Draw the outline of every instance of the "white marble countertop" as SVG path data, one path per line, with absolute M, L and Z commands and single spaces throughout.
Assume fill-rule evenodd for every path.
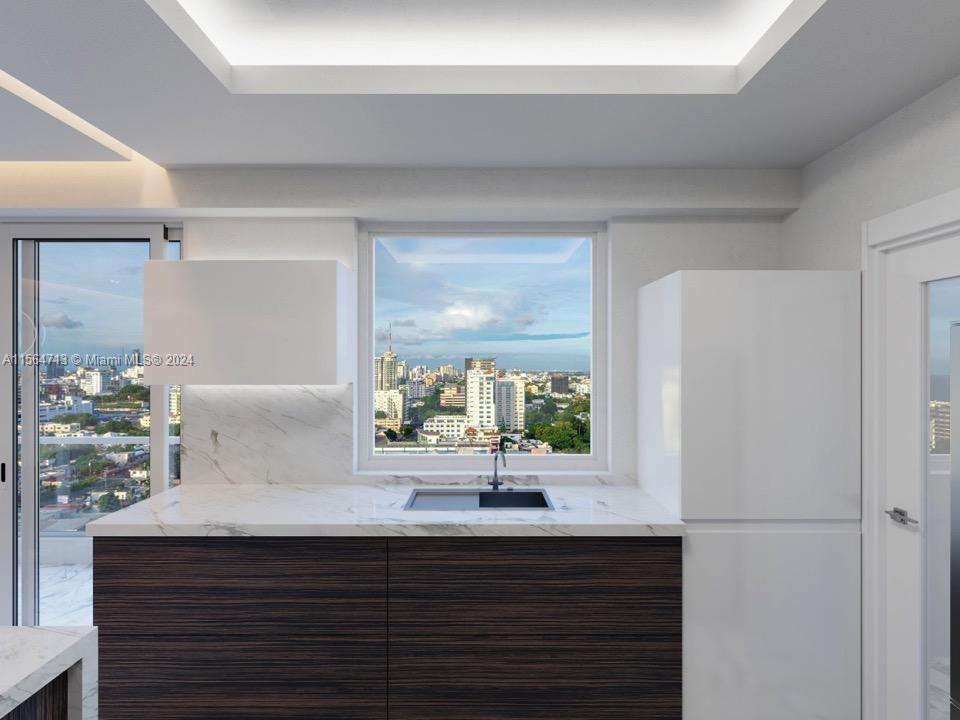
M 68 717 L 72 719 L 96 720 L 98 712 L 97 691 L 97 627 L 48 627 L 2 626 L 0 630 L 0 717 L 10 712 L 64 672 L 68 671 Z
M 591 536 L 666 536 L 683 534 L 683 524 L 636 486 L 610 485 L 544 485 L 555 509 L 443 511 L 403 510 L 412 488 L 441 487 L 425 480 L 418 482 L 358 483 L 347 485 L 236 484 L 186 484 L 89 523 L 85 529 L 90 536 L 526 536 L 572 535 Z

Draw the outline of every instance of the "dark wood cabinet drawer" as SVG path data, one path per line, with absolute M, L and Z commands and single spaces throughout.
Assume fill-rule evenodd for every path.
M 590 720 L 681 718 L 681 538 L 253 538 L 99 538 L 94 539 L 94 620 L 100 632 L 100 715 L 103 720 L 254 718 L 449 720 L 536 718 Z
M 104 720 L 127 718 L 138 720 L 256 718 L 370 719 L 386 717 L 386 540 L 379 539 L 241 538 L 96 538 L 94 542 L 94 621 L 100 628 L 100 717 Z
M 543 718 L 553 720 L 610 720 L 677 719 L 681 718 L 681 582 L 681 538 L 550 538 L 429 538 L 391 539 L 389 548 L 390 716 L 392 720 Z

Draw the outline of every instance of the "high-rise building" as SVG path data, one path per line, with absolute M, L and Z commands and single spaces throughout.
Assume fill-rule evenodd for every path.
M 52 360 L 46 364 L 45 374 L 48 379 L 58 378 L 63 377 L 66 367 L 55 360 Z
M 450 364 L 446 364 L 439 366 L 438 371 L 444 381 L 452 381 L 457 379 L 458 373 L 454 365 Z
M 389 350 L 375 359 L 375 390 L 381 390 L 386 391 L 398 389 L 397 355 Z
M 392 325 L 388 331 L 388 350 L 380 356 L 375 358 L 375 382 L 374 389 L 383 391 L 396 390 L 399 385 L 399 363 L 396 355 L 392 350 Z
M 390 390 L 378 390 L 374 391 L 375 412 L 384 414 L 386 416 L 375 420 L 375 425 L 398 430 L 404 421 L 407 402 L 405 390 L 397 389 Z
M 465 374 L 472 370 L 478 370 L 484 372 L 494 372 L 496 368 L 496 362 L 494 358 L 465 358 L 464 365 Z
M 563 374 L 555 373 L 550 376 L 550 392 L 556 394 L 568 394 L 570 390 L 569 376 Z
M 85 373 L 80 383 L 81 390 L 87 395 L 100 395 L 103 391 L 103 373 L 97 370 L 92 370 Z
M 429 393 L 428 387 L 423 379 L 415 379 L 408 382 L 406 386 L 407 388 L 408 398 L 411 400 L 418 400 L 427 397 Z
M 496 377 L 493 369 L 486 371 L 478 369 L 471 369 L 466 372 L 466 407 L 467 425 L 476 429 L 496 427 L 495 398 L 495 389 Z
M 931 453 L 942 454 L 950 452 L 951 422 L 949 401 L 930 401 L 929 413 L 930 421 L 930 433 L 929 440 Z
M 509 431 L 522 431 L 525 426 L 525 379 L 518 375 L 511 375 L 496 379 L 495 393 L 496 425 Z
M 180 412 L 182 393 L 181 385 L 176 385 L 169 388 L 169 414 L 172 422 L 180 422 Z

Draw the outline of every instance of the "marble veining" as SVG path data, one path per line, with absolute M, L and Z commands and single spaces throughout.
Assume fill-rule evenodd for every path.
M 937 658 L 930 663 L 928 673 L 928 720 L 950 720 L 950 658 Z
M 33 627 L 0 627 L 0 715 L 10 712 L 62 673 L 68 671 L 68 691 L 69 717 L 96 720 L 98 713 L 97 681 L 98 675 L 97 652 L 97 629 L 93 627 L 57 627 L 51 626 Z
M 93 603 L 92 592 L 93 576 L 91 563 L 71 565 L 39 565 L 39 588 L 40 622 L 45 625 L 68 626 L 88 626 L 93 624 Z
M 182 391 L 181 474 L 184 484 L 337 484 L 363 482 L 353 471 L 353 386 L 183 386 Z M 512 478 L 516 484 L 636 485 L 633 479 L 615 476 L 545 476 L 525 475 Z M 377 479 L 385 483 L 448 484 L 476 483 L 478 478 L 447 476 L 441 478 L 394 476 Z
M 352 476 L 353 429 L 352 386 L 184 386 L 182 390 L 181 475 L 187 482 L 215 484 L 345 482 Z
M 379 483 L 353 483 L 340 485 L 268 484 L 186 484 L 88 524 L 87 534 L 93 536 L 298 536 L 520 536 L 567 535 L 650 536 L 683 534 L 683 524 L 635 486 L 571 485 L 545 485 L 555 510 L 533 509 L 525 510 L 415 511 L 403 510 L 412 488 L 431 484 L 406 478 Z M 476 481 L 460 483 L 480 487 Z

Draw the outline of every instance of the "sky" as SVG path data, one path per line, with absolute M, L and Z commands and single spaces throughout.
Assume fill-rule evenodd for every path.
M 39 314 L 41 322 L 39 353 L 51 353 L 117 355 L 143 346 L 143 263 L 148 258 L 149 248 L 147 242 L 60 242 L 44 241 L 39 244 Z
M 378 237 L 375 254 L 375 317 L 377 354 L 385 350 L 388 323 L 393 323 L 394 350 L 411 364 L 439 365 L 450 362 L 462 368 L 464 356 L 496 356 L 499 366 L 508 369 L 589 371 L 591 351 L 591 255 L 589 238 L 553 237 L 440 238 Z M 42 326 L 39 353 L 118 355 L 143 346 L 143 263 L 150 255 L 147 242 L 43 242 L 39 244 L 39 312 Z
M 450 363 L 462 368 L 465 356 L 496 357 L 498 366 L 505 369 L 590 371 L 591 350 L 591 246 L 589 237 L 406 237 L 384 236 L 375 240 L 375 301 L 376 355 L 386 350 L 388 324 L 393 324 L 393 350 L 407 363 L 434 366 Z
M 950 374 L 950 327 L 953 322 L 960 322 L 960 278 L 948 278 L 928 283 L 929 293 L 928 305 L 929 321 L 929 366 L 931 375 L 941 377 L 939 381 L 934 382 L 931 387 L 931 399 L 940 400 L 949 400 L 948 382 L 944 377 Z

